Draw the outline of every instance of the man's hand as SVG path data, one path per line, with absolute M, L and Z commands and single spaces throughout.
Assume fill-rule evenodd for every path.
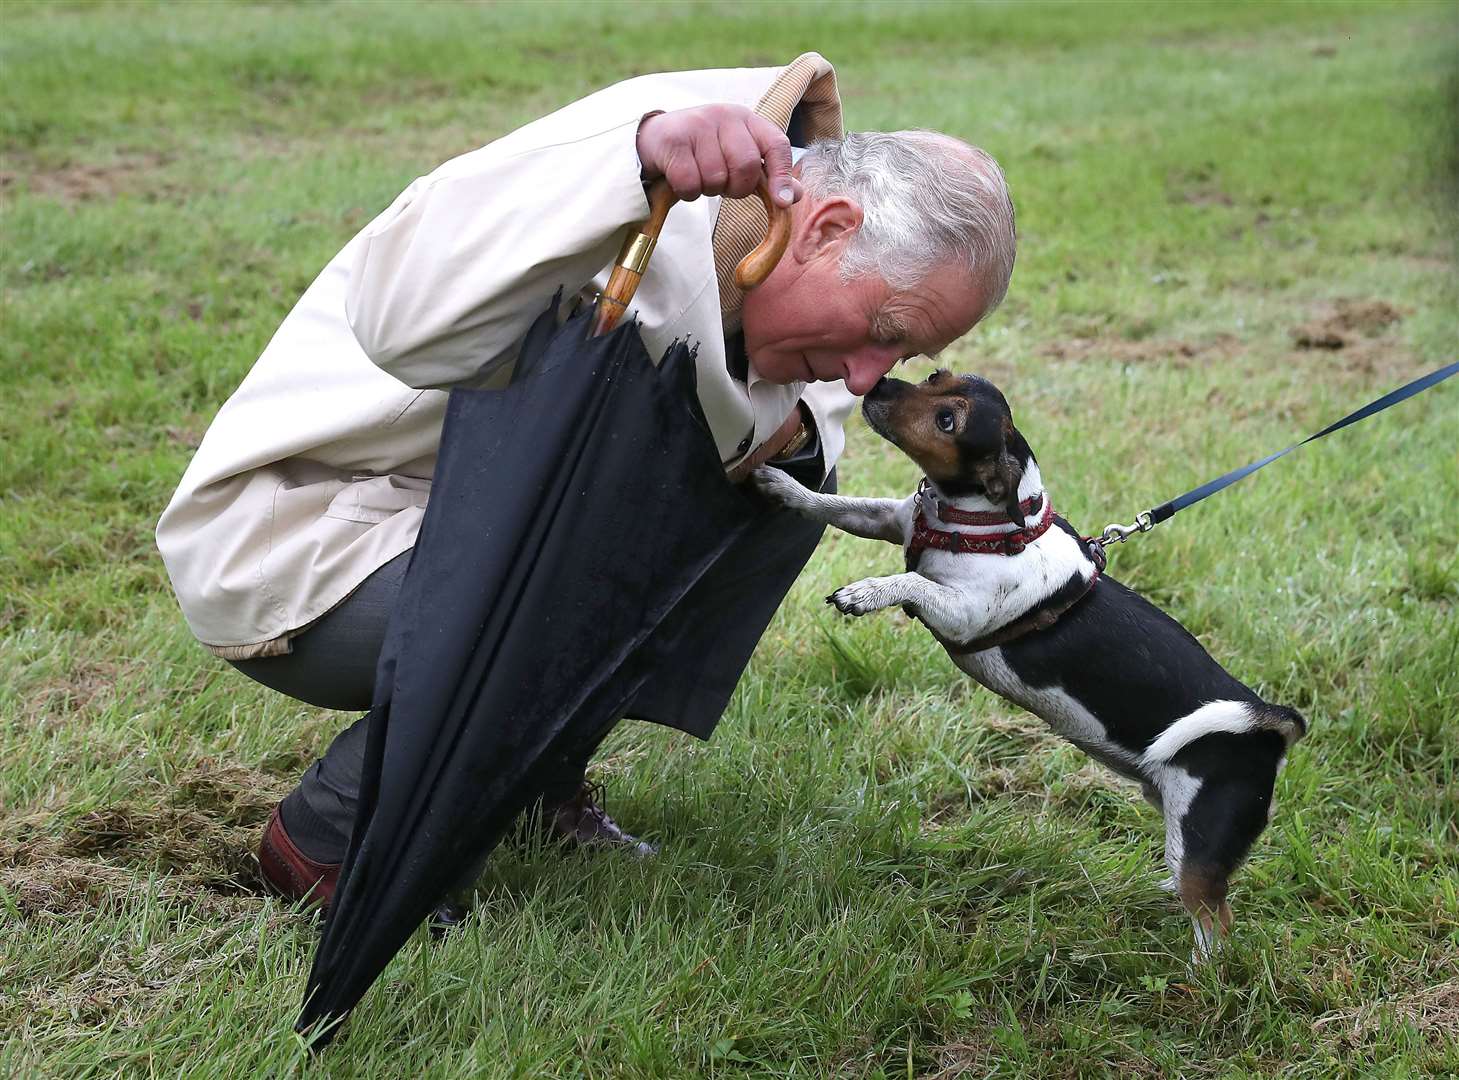
M 787 137 L 775 124 L 743 106 L 716 104 L 651 115 L 641 121 L 637 135 L 637 149 L 645 180 L 665 177 L 677 198 L 689 202 L 701 195 L 748 196 L 754 192 L 763 174 L 775 203 L 786 208 L 801 197 L 801 185 L 791 174 L 791 149 Z

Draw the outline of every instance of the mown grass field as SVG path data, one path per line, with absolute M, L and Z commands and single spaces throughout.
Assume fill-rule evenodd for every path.
M 0 8 L 0 941 L 0 1074 L 255 1076 L 302 1071 L 308 1054 L 291 1031 L 315 937 L 314 919 L 257 894 L 252 847 L 270 806 L 348 717 L 303 707 L 249 683 L 194 645 L 173 603 L 150 533 L 202 431 L 312 276 L 415 175 L 590 90 L 642 70 L 781 63 L 812 47 L 836 62 L 851 127 L 939 127 L 987 147 L 1005 165 L 1018 207 L 1022 251 L 1007 304 L 946 358 L 1003 386 L 1064 514 L 1092 530 L 1292 441 L 1456 353 L 1455 5 L 759 6 L 24 4 Z M 1137 795 L 958 674 L 923 630 L 893 614 L 844 623 L 819 601 L 835 585 L 898 565 L 891 548 L 829 536 L 767 636 L 713 743 L 626 725 L 597 764 L 616 817 L 664 844 L 652 862 L 504 852 L 492 861 L 475 923 L 446 945 L 412 941 L 319 1065 L 335 1076 L 477 1076 L 1438 1075 L 1459 1068 L 1459 385 L 1450 384 L 1276 465 L 1113 556 L 1112 571 L 1167 607 L 1241 678 L 1308 716 L 1311 732 L 1279 780 L 1277 817 L 1233 892 L 1238 932 L 1215 964 L 1189 971 L 1190 932 L 1176 901 L 1157 890 L 1162 828 Z M 857 423 L 842 470 L 843 491 L 903 494 L 916 473 Z

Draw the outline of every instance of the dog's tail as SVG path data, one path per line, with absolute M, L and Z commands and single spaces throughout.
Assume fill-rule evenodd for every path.
M 1257 730 L 1274 730 L 1282 735 L 1289 750 L 1294 744 L 1305 736 L 1307 729 L 1305 718 L 1294 708 L 1266 703 L 1254 711 L 1258 719 Z
M 1248 734 L 1260 731 L 1275 731 L 1282 736 L 1288 749 L 1306 733 L 1306 724 L 1300 713 L 1288 707 L 1230 700 L 1218 700 L 1206 704 L 1174 722 L 1146 747 L 1141 760 L 1142 766 L 1164 765 L 1189 744 L 1206 735 L 1216 733 Z

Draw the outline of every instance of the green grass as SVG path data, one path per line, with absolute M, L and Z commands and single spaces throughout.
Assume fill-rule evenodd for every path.
M 0 1071 L 8 1075 L 248 1075 L 302 1070 L 306 1054 L 291 1030 L 315 936 L 313 920 L 255 894 L 251 847 L 269 807 L 348 717 L 304 707 L 247 682 L 192 643 L 169 592 L 150 533 L 199 436 L 308 281 L 348 237 L 418 173 L 589 90 L 641 70 L 781 62 L 810 47 L 835 61 L 851 127 L 938 127 L 982 144 L 1005 164 L 1019 209 L 1021 257 L 1005 307 L 947 358 L 1002 385 L 1066 515 L 1093 530 L 1279 446 L 1456 354 L 1455 9 L 1454 5 L 809 6 L 117 5 L 9 3 L 0 14 L 0 455 Z M 1306 714 L 1312 730 L 1278 783 L 1278 815 L 1236 885 L 1237 935 L 1212 967 L 1188 971 L 1189 926 L 1157 888 L 1161 827 L 1137 795 L 958 674 L 923 631 L 896 614 L 843 623 L 819 603 L 834 585 L 897 566 L 891 548 L 828 536 L 769 633 L 712 744 L 632 724 L 615 733 L 598 765 L 616 817 L 665 845 L 651 863 L 503 851 L 491 864 L 475 923 L 443 947 L 418 938 L 401 953 L 321 1063 L 327 1075 L 787 1076 L 1438 1074 L 1459 1068 L 1459 555 L 1459 387 L 1449 385 L 1293 456 L 1113 555 L 1113 571 L 1179 616 L 1239 677 Z M 842 470 L 843 491 L 904 494 L 915 470 L 857 423 Z M 1339 304 L 1388 304 L 1339 351 L 1295 348 L 1295 329 L 1331 320 Z

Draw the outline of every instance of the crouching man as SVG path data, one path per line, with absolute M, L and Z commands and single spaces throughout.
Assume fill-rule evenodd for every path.
M 635 78 L 592 95 L 420 177 L 333 258 L 291 311 L 237 391 L 220 409 L 158 525 L 158 543 L 188 625 L 207 648 L 257 682 L 314 705 L 352 712 L 370 707 L 377 658 L 430 492 L 449 387 L 502 385 L 528 326 L 556 292 L 601 289 L 627 226 L 648 216 L 645 183 L 663 176 L 683 202 L 671 212 L 633 307 L 649 355 L 661 355 L 676 338 L 697 344 L 697 393 L 727 473 L 735 480 L 769 460 L 811 487 L 831 491 L 849 409 L 899 360 L 939 350 L 968 331 L 1003 299 L 1014 262 L 1013 210 L 1000 170 L 988 155 L 948 136 L 925 132 L 844 134 L 833 69 L 812 52 L 781 68 L 672 73 Z M 693 613 L 672 663 L 651 677 L 627 713 L 709 737 L 760 635 L 817 542 L 821 527 L 770 508 L 684 600 Z M 366 724 L 360 719 L 340 734 L 270 818 L 259 852 L 265 878 L 282 896 L 330 902 L 359 796 Z M 584 782 L 585 759 L 569 767 L 542 795 L 542 827 L 567 843 L 650 850 L 607 817 Z M 789 247 L 769 279 L 748 295 L 736 289 L 732 269 L 765 235 L 764 209 L 751 195 L 762 180 L 793 217 Z

